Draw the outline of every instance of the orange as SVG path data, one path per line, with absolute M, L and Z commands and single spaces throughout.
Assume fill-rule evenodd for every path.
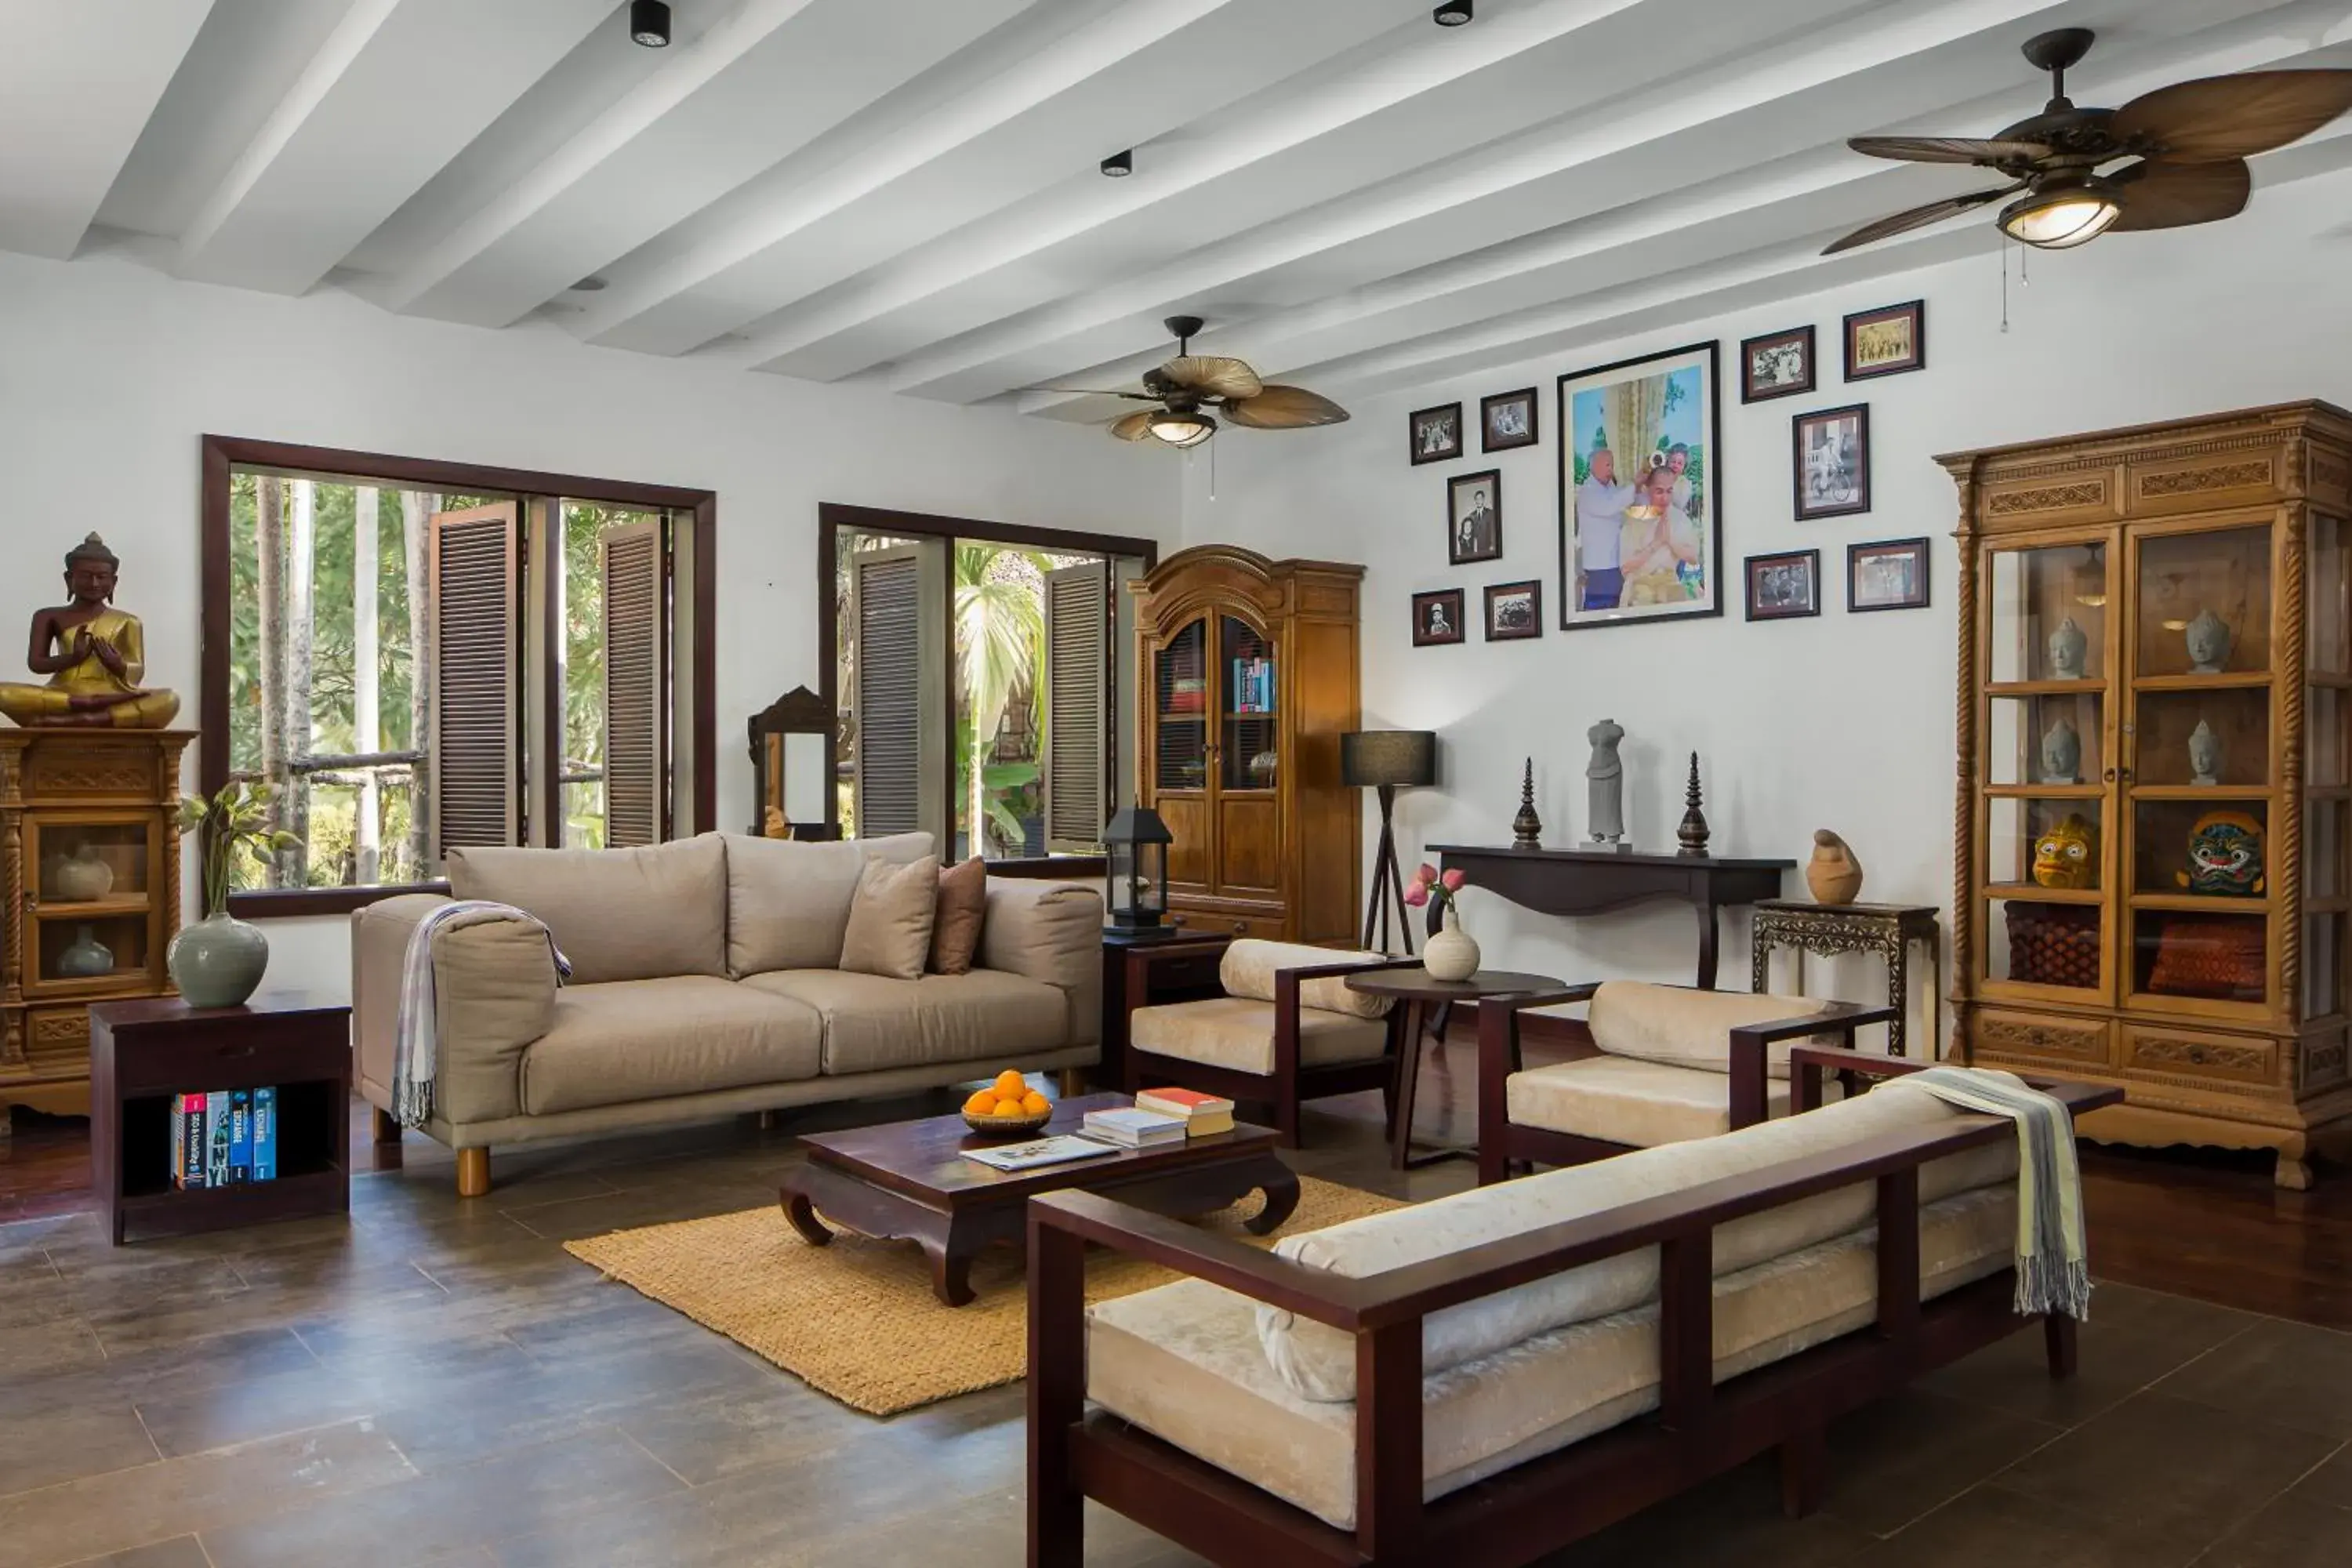
M 998 1096 L 1018 1098 L 1026 1092 L 1026 1084 L 1024 1076 L 1016 1070 L 1006 1069 L 998 1076 L 994 1082 L 993 1088 Z
M 993 1114 L 1002 1117 L 1019 1117 L 1025 1114 L 1023 1100 L 1011 1096 L 1004 1096 L 998 1099 Z
M 964 1112 L 971 1115 L 982 1116 L 992 1114 L 996 1102 L 994 1095 L 989 1090 L 982 1090 L 972 1094 L 963 1105 Z
M 1050 1103 L 1042 1094 L 1033 1090 L 1024 1095 L 1021 1102 L 1024 1113 L 1031 1115 L 1043 1115 L 1050 1110 Z

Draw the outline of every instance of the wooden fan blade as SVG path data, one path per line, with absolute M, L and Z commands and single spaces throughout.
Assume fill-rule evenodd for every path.
M 2158 229 L 2212 222 L 2236 216 L 2247 204 L 2251 190 L 2251 172 L 2243 159 L 2220 163 L 2175 163 L 2168 162 L 2142 162 L 2110 176 L 2122 188 L 2120 214 L 2109 232 Z
M 1144 410 L 1125 416 L 1108 426 L 1108 433 L 1116 438 L 1127 441 L 1138 441 L 1149 437 L 1150 421 L 1157 410 Z
M 1199 392 L 1206 395 L 1237 399 L 1255 396 L 1263 388 L 1257 374 L 1244 362 L 1230 357 L 1185 355 L 1171 359 L 1160 367 L 1160 375 L 1174 387 Z
M 1226 402 L 1224 411 L 1231 423 L 1243 426 L 1265 429 L 1303 428 L 1345 422 L 1349 413 L 1334 402 L 1305 388 L 1281 384 L 1266 384 L 1255 396 Z
M 1875 221 L 1840 238 L 1824 248 L 1822 255 L 1831 255 L 1856 247 L 1970 210 L 2024 188 L 2023 181 L 2005 187 L 1976 192 L 1909 209 Z
M 2003 140 L 1936 137 L 1868 136 L 1849 139 L 1851 149 L 1871 156 L 1910 162 L 1973 164 L 1995 167 L 2012 163 L 2031 163 L 2048 155 L 2052 149 L 2041 143 Z
M 2145 145 L 2149 155 L 2178 163 L 2218 162 L 2247 157 L 2293 142 L 2352 109 L 2352 68 L 2250 72 L 2187 81 L 2144 94 L 2117 110 L 2111 127 L 2117 137 Z

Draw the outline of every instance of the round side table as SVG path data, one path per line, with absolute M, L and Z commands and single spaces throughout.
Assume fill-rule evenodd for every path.
M 1532 973 L 1482 970 L 1459 983 L 1435 980 L 1423 969 L 1373 970 L 1346 976 L 1347 988 L 1361 994 L 1391 998 L 1407 1010 L 1393 1098 L 1394 1112 L 1391 1133 L 1392 1168 L 1402 1170 L 1450 1158 L 1475 1158 L 1476 1147 L 1442 1146 L 1417 1152 L 1411 1147 L 1415 1093 L 1423 1053 L 1423 1040 L 1433 1013 L 1444 1013 L 1456 1003 L 1477 1002 L 1482 1038 L 1490 1029 L 1501 1030 L 1512 1070 L 1520 1064 L 1518 1015 L 1523 1008 L 1580 999 L 1589 994 L 1589 987 L 1573 986 L 1555 978 Z

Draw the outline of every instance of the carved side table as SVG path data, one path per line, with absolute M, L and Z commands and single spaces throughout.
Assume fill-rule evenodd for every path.
M 1802 994 L 1804 954 L 1879 953 L 1887 964 L 1887 998 L 1898 1015 L 1889 1025 L 1888 1049 L 1892 1055 L 1905 1056 L 1909 1002 L 1907 955 L 1911 943 L 1925 943 L 1930 965 L 1930 1058 L 1935 1057 L 1933 1012 L 1940 991 L 1940 938 L 1937 907 L 1857 903 L 1833 906 L 1801 900 L 1773 899 L 1756 902 L 1752 930 L 1752 992 L 1769 991 L 1769 960 L 1774 948 L 1792 948 L 1797 955 L 1797 991 Z

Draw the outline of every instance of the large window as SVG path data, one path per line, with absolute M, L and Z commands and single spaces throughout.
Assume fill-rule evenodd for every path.
M 1117 742 L 1122 692 L 1133 689 L 1122 586 L 1149 565 L 1152 546 L 1142 542 L 827 507 L 835 666 L 830 678 L 840 719 L 836 744 L 839 821 L 845 837 L 929 828 L 950 856 L 1007 860 L 1099 852 L 1101 829 L 1125 786 L 1129 765 Z
M 202 773 L 207 790 L 236 777 L 275 785 L 278 818 L 300 843 L 236 868 L 239 912 L 310 912 L 438 879 L 445 849 L 463 845 L 517 844 L 588 847 L 650 842 L 709 824 L 709 575 L 714 508 L 702 493 L 207 438 L 205 468 L 206 604 Z

